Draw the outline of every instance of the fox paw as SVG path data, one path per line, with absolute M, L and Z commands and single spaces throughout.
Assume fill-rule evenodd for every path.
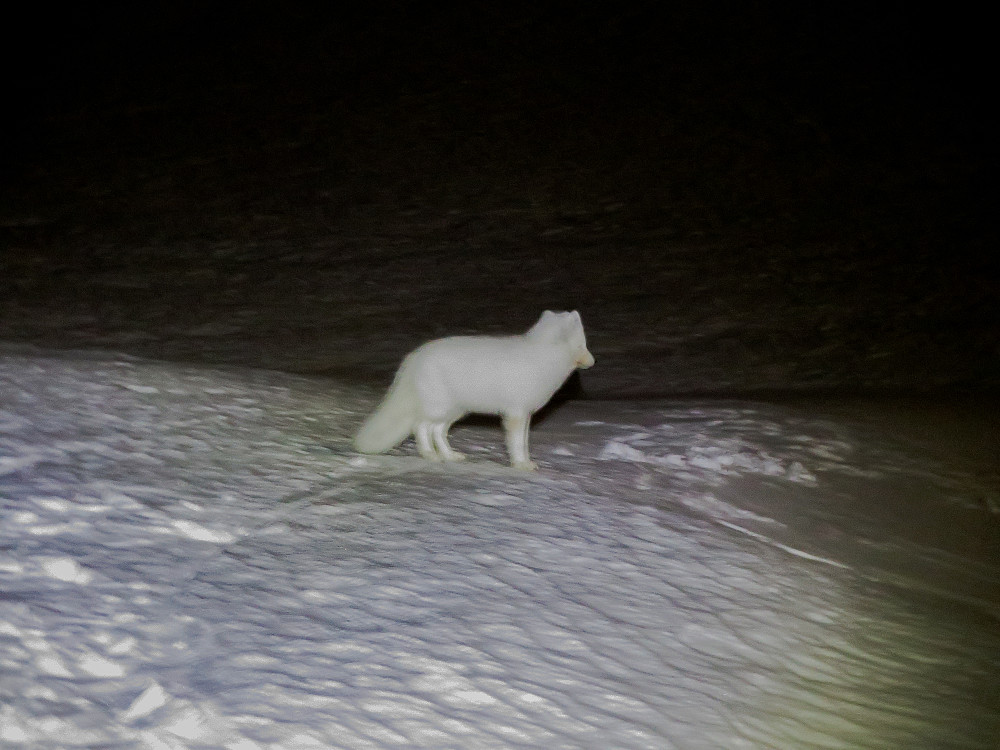
M 529 461 L 517 461 L 512 463 L 512 468 L 523 471 L 533 471 L 537 470 L 538 466 L 534 461 L 527 460 Z

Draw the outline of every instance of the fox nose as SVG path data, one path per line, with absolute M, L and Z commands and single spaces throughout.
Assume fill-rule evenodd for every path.
M 577 356 L 575 363 L 578 368 L 585 369 L 594 365 L 595 359 L 589 351 L 585 350 Z

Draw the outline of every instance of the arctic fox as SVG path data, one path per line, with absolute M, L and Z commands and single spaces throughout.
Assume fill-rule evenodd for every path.
M 377 410 L 366 420 L 354 440 L 355 449 L 364 453 L 385 453 L 413 434 L 422 457 L 434 461 L 464 460 L 464 456 L 451 448 L 446 437 L 452 423 L 469 413 L 497 414 L 503 417 L 508 451 L 513 468 L 532 470 L 538 467 L 529 459 L 528 436 L 531 415 L 543 406 L 576 368 L 591 368 L 595 360 L 588 350 L 579 313 L 546 311 L 525 334 L 510 336 L 457 336 L 428 341 L 405 357 L 390 388 Z

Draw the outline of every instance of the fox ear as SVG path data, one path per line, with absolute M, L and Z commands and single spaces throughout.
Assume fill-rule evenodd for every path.
M 538 332 L 550 330 L 554 327 L 558 327 L 558 315 L 552 311 L 546 310 L 541 315 L 534 325 L 528 330 Z

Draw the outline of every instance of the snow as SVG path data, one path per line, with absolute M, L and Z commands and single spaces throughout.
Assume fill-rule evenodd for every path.
M 889 440 L 863 419 L 803 406 L 754 402 L 566 402 L 535 425 L 533 452 L 543 469 L 530 475 L 506 468 L 497 424 L 475 422 L 455 428 L 454 445 L 475 459 L 462 465 L 427 465 L 408 443 L 385 457 L 352 455 L 349 437 L 378 394 L 321 377 L 8 347 L 0 358 L 0 514 L 0 739 L 5 747 L 283 748 L 482 747 L 986 747 L 1000 729 L 996 700 L 998 569 L 995 554 L 939 539 L 931 544 L 879 519 L 911 509 L 913 483 L 930 490 L 936 519 L 967 514 L 995 524 L 974 498 L 997 489 L 932 452 Z

